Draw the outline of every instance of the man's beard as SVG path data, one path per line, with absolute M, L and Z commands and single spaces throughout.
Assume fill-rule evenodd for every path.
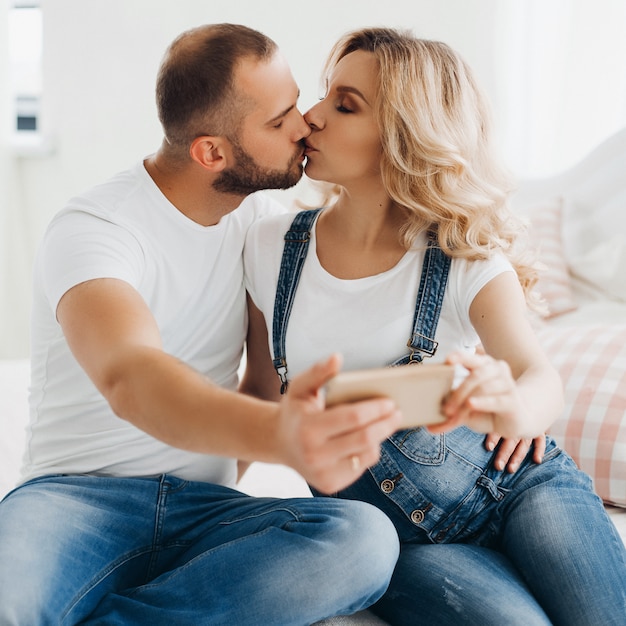
M 239 195 L 247 195 L 263 189 L 287 189 L 294 186 L 301 178 L 303 173 L 303 167 L 300 161 L 303 153 L 297 152 L 291 160 L 285 170 L 263 169 L 256 163 L 250 154 L 245 151 L 237 141 L 232 141 L 233 152 L 235 159 L 235 165 L 223 171 L 213 184 L 214 189 L 221 192 Z

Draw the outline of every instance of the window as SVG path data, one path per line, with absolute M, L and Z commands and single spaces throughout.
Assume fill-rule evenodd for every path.
M 8 34 L 10 73 L 9 77 L 13 104 L 14 132 L 18 141 L 26 136 L 31 139 L 38 138 L 40 130 L 40 107 L 42 92 L 42 14 L 39 0 L 12 0 L 9 10 L 8 23 Z

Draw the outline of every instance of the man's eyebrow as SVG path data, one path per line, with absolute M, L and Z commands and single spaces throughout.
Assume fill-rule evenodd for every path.
M 296 107 L 296 103 L 294 103 L 266 122 L 266 125 L 270 125 L 274 124 L 284 117 Z M 300 95 L 300 93 L 298 90 L 296 102 Z
M 348 86 L 343 86 L 341 85 L 336 87 L 336 91 L 339 93 L 351 93 L 356 95 L 363 100 L 366 104 L 370 105 L 370 104 L 361 91 L 354 87 Z

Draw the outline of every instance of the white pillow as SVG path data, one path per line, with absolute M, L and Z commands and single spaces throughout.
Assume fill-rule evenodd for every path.
M 596 287 L 609 297 L 626 301 L 626 274 L 623 269 L 626 265 L 626 191 L 614 196 L 599 206 L 595 206 L 589 201 L 565 200 L 563 211 L 563 245 L 565 257 L 572 275 Z
M 569 260 L 570 272 L 575 276 L 595 286 L 603 291 L 610 297 L 626 301 L 626 236 L 619 233 L 609 239 L 599 243 L 585 252 Z

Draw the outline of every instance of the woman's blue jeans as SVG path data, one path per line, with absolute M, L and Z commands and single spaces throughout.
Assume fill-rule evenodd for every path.
M 390 520 L 376 508 L 364 503 L 312 498 L 292 499 L 254 498 L 218 485 L 184 481 L 172 476 L 145 479 L 78 476 L 53 476 L 32 480 L 10 493 L 0 504 L 0 625 L 57 626 L 82 623 L 93 625 L 242 625 L 308 624 L 330 616 L 355 612 L 375 602 L 385 592 L 398 556 L 398 536 Z
M 484 449 L 484 436 L 462 427 L 445 435 L 435 436 L 423 429 L 399 432 L 384 443 L 380 462 L 338 496 L 374 503 L 392 519 L 401 539 L 401 553 L 389 590 L 372 609 L 392 624 L 416 624 L 502 626 L 531 626 L 553 624 L 567 626 L 626 625 L 626 549 L 586 474 L 578 470 L 571 458 L 548 437 L 544 462 L 537 466 L 529 456 L 514 475 L 493 468 L 493 454 Z

